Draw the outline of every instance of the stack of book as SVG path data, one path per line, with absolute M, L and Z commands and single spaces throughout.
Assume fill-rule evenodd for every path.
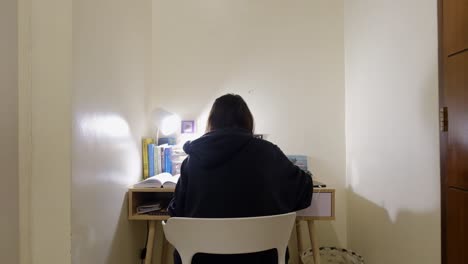
M 173 175 L 180 174 L 180 167 L 183 161 L 187 156 L 183 150 L 179 147 L 166 144 L 160 145 L 156 145 L 154 138 L 146 138 L 142 140 L 143 162 L 143 179 L 163 173 L 169 173 Z
M 167 206 L 166 204 L 163 204 L 159 202 L 155 202 L 157 203 L 150 203 L 138 206 L 137 209 L 137 214 L 160 215 L 168 215 Z
M 150 203 L 148 204 L 141 205 L 137 207 L 137 214 L 146 214 L 150 212 L 162 210 L 161 205 L 160 203 Z

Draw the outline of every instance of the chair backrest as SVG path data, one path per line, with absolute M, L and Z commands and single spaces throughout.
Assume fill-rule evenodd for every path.
M 183 264 L 190 264 L 193 257 L 196 253 L 227 254 L 238 254 L 258 252 L 272 249 L 276 249 L 278 253 L 278 264 L 284 264 L 287 245 L 295 222 L 296 213 L 290 213 L 286 214 L 262 217 L 240 218 L 207 219 L 199 218 L 183 218 L 175 217 L 162 224 L 166 238 L 178 251 L 181 257 Z

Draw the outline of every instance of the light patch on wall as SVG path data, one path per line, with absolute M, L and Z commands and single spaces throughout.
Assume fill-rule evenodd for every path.
M 95 137 L 99 139 L 103 139 L 107 138 L 114 139 L 122 139 L 130 137 L 130 130 L 127 122 L 121 117 L 117 115 L 113 114 L 92 114 L 94 115 L 84 117 L 80 120 L 79 124 L 83 135 L 86 137 Z
M 86 114 L 79 118 L 77 123 L 80 133 L 78 136 L 81 141 L 81 148 L 97 156 L 93 159 L 84 159 L 82 162 L 88 164 L 90 171 L 89 173 L 95 180 L 104 184 L 114 183 L 120 186 L 128 186 L 140 180 L 141 175 L 135 173 L 141 170 L 140 138 L 133 138 L 128 122 L 122 117 L 115 113 L 101 113 L 94 114 Z M 94 182 L 86 177 L 74 177 L 74 183 L 82 185 L 88 185 Z M 107 168 L 98 172 L 92 170 L 98 167 Z
M 347 180 L 350 180 L 350 186 L 358 186 L 360 182 L 360 174 L 358 173 L 359 169 L 358 167 L 358 163 L 353 160 L 349 160 L 349 170 L 351 174 L 351 175 L 355 175 L 355 176 L 351 178 L 351 177 Z

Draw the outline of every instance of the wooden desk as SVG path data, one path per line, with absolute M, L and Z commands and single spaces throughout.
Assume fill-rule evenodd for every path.
M 135 212 L 137 207 L 145 203 L 157 201 L 163 199 L 170 199 L 175 189 L 171 188 L 130 188 L 128 191 L 129 220 L 149 221 L 149 227 L 148 242 L 146 254 L 145 264 L 151 264 L 153 252 L 157 222 L 169 219 L 169 215 L 139 215 Z M 303 210 L 297 212 L 297 222 L 306 221 L 309 228 L 309 233 L 314 256 L 315 264 L 320 264 L 319 246 L 318 244 L 314 221 L 319 220 L 326 220 L 330 221 L 335 219 L 335 190 L 327 188 L 315 188 L 311 206 Z M 305 250 L 302 235 L 298 231 L 298 248 L 300 253 Z M 168 245 L 164 238 L 163 245 L 163 253 L 161 258 L 165 260 L 165 249 Z

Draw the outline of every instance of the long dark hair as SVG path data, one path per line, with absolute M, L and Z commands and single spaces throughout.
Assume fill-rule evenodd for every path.
M 252 114 L 249 108 L 244 100 L 241 96 L 234 94 L 227 94 L 216 99 L 213 105 L 209 115 L 206 131 L 209 132 L 214 131 L 219 129 L 238 128 L 246 130 L 253 134 L 254 132 L 254 119 Z

